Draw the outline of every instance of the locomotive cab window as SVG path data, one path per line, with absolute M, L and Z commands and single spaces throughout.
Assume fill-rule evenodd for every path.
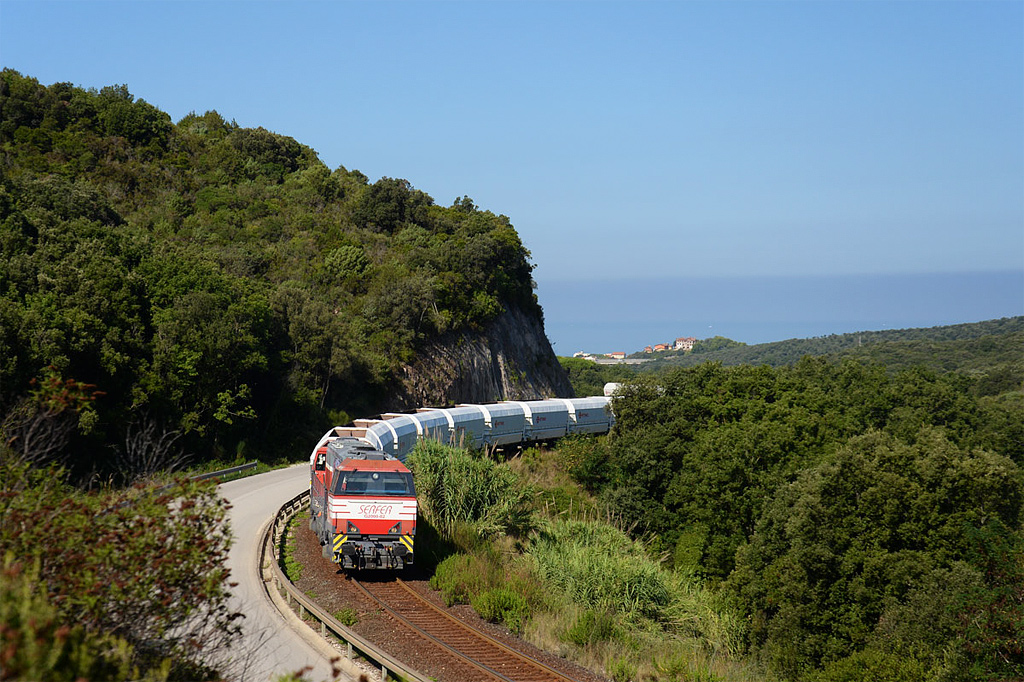
M 341 472 L 341 476 L 335 480 L 334 494 L 398 495 L 403 496 L 416 496 L 411 473 L 380 471 L 356 471 Z
M 321 452 L 322 453 L 317 453 L 315 463 L 315 471 L 325 471 L 326 454 Z

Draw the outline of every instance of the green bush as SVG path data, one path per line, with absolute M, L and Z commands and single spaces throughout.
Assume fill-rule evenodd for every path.
M 614 682 L 633 682 L 636 678 L 638 670 L 637 665 L 632 662 L 625 656 L 614 658 L 607 668 L 607 673 Z
M 834 662 L 808 677 L 808 682 L 861 682 L 868 680 L 875 682 L 929 682 L 935 678 L 924 665 L 913 658 L 903 657 L 871 649 L 866 649 Z
M 614 638 L 616 631 L 616 621 L 614 615 L 610 611 L 585 609 L 576 619 L 571 626 L 561 635 L 562 641 L 574 644 L 579 647 L 585 647 Z
M 134 650 L 124 639 L 88 631 L 69 618 L 61 616 L 51 603 L 44 585 L 40 584 L 38 567 L 27 571 L 8 554 L 0 574 L 0 660 L 3 664 L 0 676 L 5 680 L 32 680 L 36 682 L 59 682 L 83 679 L 140 679 L 137 668 L 133 668 Z M 163 680 L 168 676 L 166 668 L 146 671 L 146 680 Z
M 509 588 L 502 587 L 485 590 L 471 599 L 471 604 L 474 609 L 481 617 L 490 622 L 499 622 L 504 624 L 514 633 L 521 633 L 524 625 L 530 614 L 530 609 L 525 597 Z
M 55 656 L 81 656 L 65 670 L 79 669 L 87 678 L 203 680 L 220 677 L 212 667 L 218 650 L 236 640 L 239 632 L 237 616 L 228 609 L 229 589 L 226 561 L 229 542 L 226 503 L 213 484 L 180 481 L 166 488 L 140 485 L 128 491 L 87 495 L 64 485 L 60 469 L 33 469 L 18 463 L 0 447 L 0 545 L 6 553 L 4 576 L 0 584 L 3 637 L 31 638 L 32 648 L 12 643 L 23 657 L 11 665 L 27 671 L 21 679 L 63 679 L 63 665 L 50 659 Z M 126 675 L 89 672 L 96 670 L 130 670 Z M 33 590 L 26 592 L 23 576 L 29 576 Z M 11 557 L 22 563 L 21 579 Z
M 439 564 L 429 582 L 431 587 L 439 591 L 447 606 L 470 603 L 472 598 L 486 589 L 495 582 L 493 578 L 496 568 L 492 563 L 474 554 L 456 554 L 447 558 Z
M 480 616 L 490 621 L 504 623 L 513 633 L 521 632 L 534 607 L 542 607 L 545 602 L 543 589 L 524 563 L 507 564 L 493 545 L 479 548 L 472 553 L 463 553 L 452 555 L 440 563 L 430 581 L 430 586 L 439 591 L 446 605 L 471 604 Z
M 345 608 L 333 614 L 335 619 L 344 625 L 350 627 L 356 625 L 359 621 L 357 612 L 351 608 Z
M 558 445 L 560 459 L 563 470 L 571 476 L 579 484 L 592 491 L 597 489 L 607 481 L 612 472 L 609 463 L 609 452 L 605 439 L 588 436 L 574 435 L 560 440 Z

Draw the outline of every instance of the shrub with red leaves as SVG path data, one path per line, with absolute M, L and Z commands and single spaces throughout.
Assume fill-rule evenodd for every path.
M 11 457 L 0 457 L 0 540 L 6 569 L 20 571 L 29 566 L 38 575 L 39 597 L 52 607 L 55 627 L 45 631 L 56 637 L 62 626 L 79 628 L 94 638 L 115 638 L 131 646 L 131 663 L 135 670 L 165 673 L 173 680 L 218 679 L 212 656 L 237 635 L 239 614 L 231 613 L 227 605 L 229 584 L 225 563 L 230 542 L 226 518 L 227 505 L 212 484 L 181 480 L 164 489 L 147 486 L 87 496 L 64 484 L 60 469 L 35 470 Z M 2 586 L 4 596 L 14 589 L 6 578 Z

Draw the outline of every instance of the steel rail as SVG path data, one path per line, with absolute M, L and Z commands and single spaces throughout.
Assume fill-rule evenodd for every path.
M 404 617 L 366 589 L 359 581 L 353 578 L 352 582 L 362 593 L 397 620 L 420 635 L 442 648 L 458 660 L 474 667 L 492 678 L 505 682 L 516 682 L 511 679 L 471 658 L 427 632 Z
M 407 593 L 415 598 L 416 602 L 428 608 L 430 612 L 441 616 L 464 632 L 493 646 L 529 667 L 550 675 L 563 682 L 575 682 L 574 680 L 537 659 L 515 649 L 486 633 L 465 623 L 426 599 L 397 577 L 394 581 Z M 461 660 L 465 661 L 500 680 L 513 681 L 508 677 L 471 658 L 467 655 L 433 636 L 397 612 L 353 578 L 352 582 L 365 594 L 406 625 L 453 653 Z
M 539 668 L 566 682 L 575 682 L 574 680 L 537 659 L 513 648 L 488 634 L 479 630 L 460 620 L 431 602 L 407 585 L 403 580 L 396 578 L 396 582 L 408 593 L 430 608 L 435 612 L 443 616 L 453 623 L 479 637 L 485 640 L 529 665 Z

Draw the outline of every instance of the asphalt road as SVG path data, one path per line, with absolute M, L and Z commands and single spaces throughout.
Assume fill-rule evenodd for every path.
M 220 486 L 221 493 L 231 503 L 230 522 L 234 540 L 228 560 L 232 581 L 239 583 L 233 591 L 232 609 L 246 614 L 243 623 L 244 639 L 226 655 L 225 670 L 232 679 L 263 682 L 310 667 L 305 679 L 318 681 L 331 679 L 330 648 L 304 625 L 287 620 L 271 603 L 264 588 L 258 564 L 259 539 L 265 526 L 271 521 L 276 510 L 309 485 L 309 465 L 298 465 L 226 483 Z

